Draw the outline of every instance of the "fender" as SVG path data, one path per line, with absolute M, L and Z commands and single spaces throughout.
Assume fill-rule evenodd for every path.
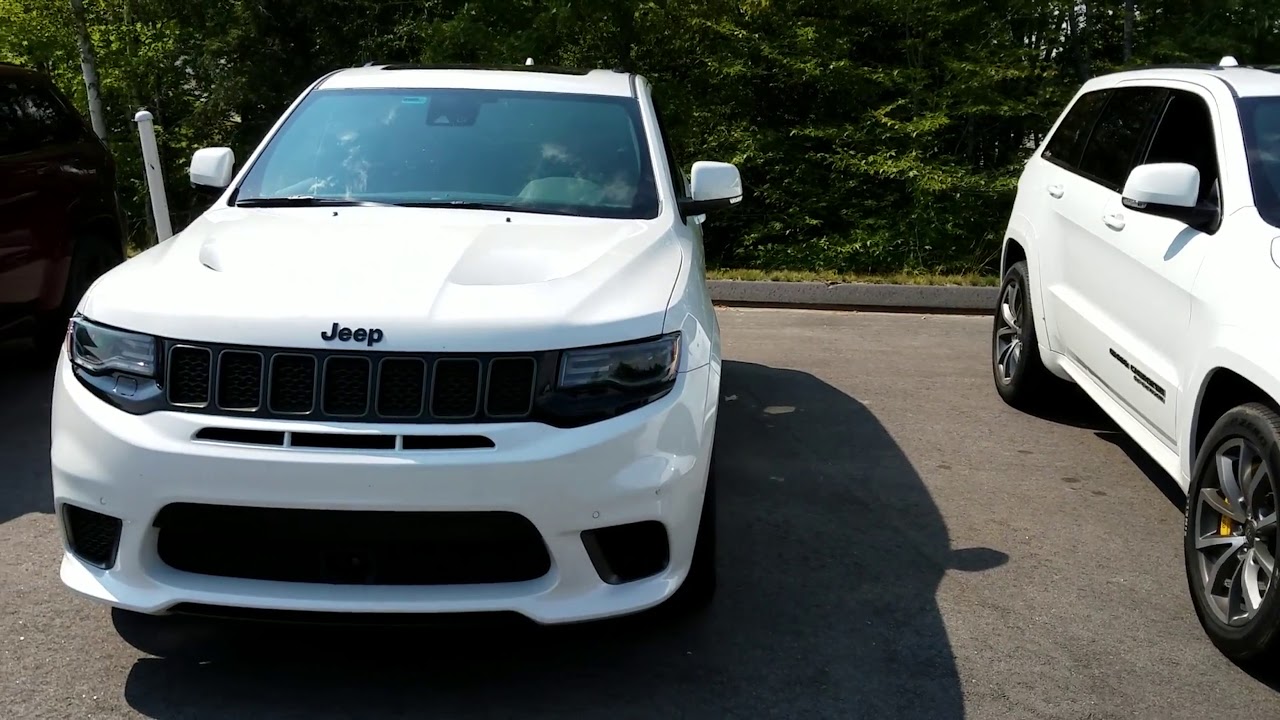
M 1184 478 L 1189 479 L 1194 461 L 1191 450 L 1198 431 L 1198 416 L 1204 400 L 1204 391 L 1217 370 L 1230 370 L 1261 389 L 1272 399 L 1280 398 L 1280 378 L 1262 369 L 1260 365 L 1250 358 L 1271 358 L 1280 353 L 1280 338 L 1263 333 L 1252 332 L 1242 326 L 1229 326 L 1221 329 L 1208 349 L 1201 353 L 1188 380 L 1188 391 L 1181 394 L 1178 428 L 1180 464 Z
M 1010 264 L 1008 260 L 1010 241 L 1016 241 L 1025 252 L 1029 276 L 1029 291 L 1034 309 L 1033 320 L 1042 359 L 1048 369 L 1058 366 L 1049 355 L 1056 346 L 1043 300 L 1043 287 L 1040 281 L 1040 257 L 1036 232 L 1030 220 L 1015 209 L 1006 228 L 1001 251 L 1000 274 L 1002 279 Z

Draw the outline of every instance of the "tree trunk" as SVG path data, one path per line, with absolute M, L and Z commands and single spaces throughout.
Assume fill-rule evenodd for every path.
M 1126 64 L 1131 61 L 1133 49 L 1133 38 L 1135 14 L 1135 0 L 1125 0 L 1124 15 L 1124 36 L 1123 59 Z
M 103 112 L 96 63 L 96 58 L 90 38 L 86 16 L 82 0 L 69 0 L 73 12 L 79 43 L 82 71 L 86 88 L 91 124 L 96 135 L 105 142 L 108 137 Z

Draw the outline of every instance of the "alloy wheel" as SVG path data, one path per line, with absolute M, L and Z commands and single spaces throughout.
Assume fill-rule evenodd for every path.
M 1220 622 L 1230 626 L 1244 626 L 1257 615 L 1265 598 L 1275 584 L 1277 541 L 1277 487 L 1274 471 L 1263 453 L 1249 440 L 1236 436 L 1224 442 L 1215 451 L 1212 464 L 1203 469 L 1206 475 L 1196 498 L 1193 518 L 1200 588 L 1205 604 Z
M 1005 384 L 1011 383 L 1021 364 L 1023 352 L 1022 331 L 1024 304 L 1020 282 L 1016 279 L 1011 279 L 1006 285 L 1001 297 L 996 318 L 996 331 L 993 352 L 999 379 Z

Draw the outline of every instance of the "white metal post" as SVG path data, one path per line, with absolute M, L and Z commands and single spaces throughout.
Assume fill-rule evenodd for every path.
M 139 110 L 134 119 L 138 126 L 149 194 L 154 217 L 158 241 L 164 241 L 172 235 L 171 223 L 153 124 L 153 116 L 149 111 Z

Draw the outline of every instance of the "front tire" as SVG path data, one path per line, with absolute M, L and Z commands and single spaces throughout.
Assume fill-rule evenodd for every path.
M 1228 658 L 1241 664 L 1271 661 L 1280 654 L 1280 591 L 1276 580 L 1277 534 L 1277 513 L 1280 497 L 1280 415 L 1264 404 L 1250 403 L 1234 408 L 1217 420 L 1200 448 L 1192 475 L 1184 524 L 1184 558 L 1189 590 L 1198 619 L 1212 643 Z
M 1034 315 L 1030 292 L 1029 276 L 1026 261 L 1017 261 L 1007 269 L 1002 280 L 995 310 L 991 340 L 993 377 L 997 391 L 1006 403 L 1018 409 L 1028 410 L 1042 400 L 1052 377 L 1041 361 L 1034 322 Z

